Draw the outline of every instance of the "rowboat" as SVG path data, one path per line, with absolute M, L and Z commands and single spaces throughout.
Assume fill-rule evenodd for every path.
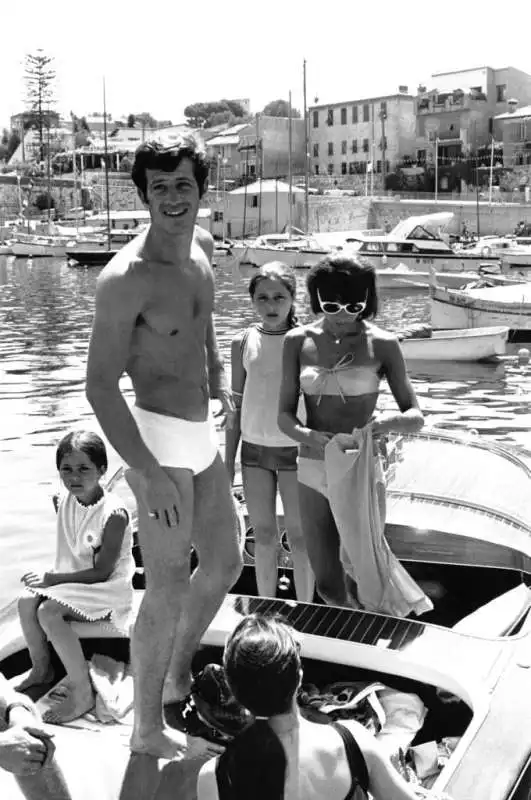
M 276 598 L 255 597 L 253 533 L 247 522 L 242 540 L 245 565 L 241 579 L 225 600 L 205 636 L 194 665 L 194 671 L 211 662 L 220 662 L 224 640 L 243 616 L 256 612 L 283 614 L 299 633 L 306 680 L 320 687 L 338 681 L 376 681 L 419 696 L 428 713 L 413 743 L 418 745 L 451 737 L 456 745 L 433 783 L 433 791 L 445 791 L 455 800 L 527 800 L 531 776 L 531 591 L 526 584 L 531 576 L 531 468 L 517 451 L 468 435 L 450 435 L 433 430 L 412 436 L 397 436 L 389 441 L 385 466 L 388 508 L 386 534 L 392 549 L 433 600 L 435 608 L 419 620 L 298 602 L 287 592 Z M 131 800 L 149 796 L 157 800 L 192 800 L 198 768 L 211 753 L 206 738 L 189 738 L 190 749 L 185 760 L 170 762 L 128 753 L 129 724 L 104 725 L 84 719 L 54 729 L 58 759 L 76 800 Z M 74 623 L 88 658 L 99 652 L 127 662 L 130 642 L 103 623 Z M 0 618 L 0 668 L 10 677 L 27 667 L 23 638 L 13 608 L 5 609 Z M 284 578 L 291 574 L 291 557 L 283 537 L 279 538 L 279 565 Z M 0 772 L 0 796 L 15 800 L 20 797 L 9 775 Z M 129 504 L 132 500 L 120 473 L 108 485 Z M 137 607 L 143 594 L 140 559 L 134 600 Z M 156 793 L 146 787 L 159 783 Z
M 444 330 L 431 330 L 428 338 L 401 338 L 401 348 L 406 361 L 423 360 L 468 362 L 494 360 L 499 356 L 504 355 L 509 334 L 509 327 L 498 327 Z
M 491 286 L 488 281 L 479 281 L 461 290 L 450 289 L 435 285 L 430 286 L 430 305 L 431 323 L 434 329 L 484 328 L 494 326 L 505 326 L 522 338 L 531 337 L 531 283 Z

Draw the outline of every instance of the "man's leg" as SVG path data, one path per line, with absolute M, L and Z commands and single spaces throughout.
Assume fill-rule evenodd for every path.
M 185 748 L 185 738 L 164 725 L 162 695 L 164 682 L 171 656 L 177 625 L 187 607 L 190 588 L 190 553 L 194 491 L 192 471 L 183 469 L 164 468 L 179 490 L 181 500 L 179 508 L 180 519 L 177 527 L 169 527 L 149 517 L 141 478 L 132 470 L 127 471 L 127 479 L 137 499 L 139 523 L 139 538 L 146 578 L 146 587 L 135 625 L 131 643 L 131 657 L 133 669 L 135 705 L 135 721 L 131 744 L 131 750 L 168 758 L 172 758 Z
M 212 465 L 194 478 L 194 507 L 192 540 L 200 560 L 191 580 L 187 611 L 178 624 L 164 698 L 169 703 L 180 699 L 189 692 L 191 679 L 191 664 L 202 637 L 229 590 L 239 577 L 242 567 L 242 558 L 238 542 L 238 522 L 227 472 L 219 453 Z

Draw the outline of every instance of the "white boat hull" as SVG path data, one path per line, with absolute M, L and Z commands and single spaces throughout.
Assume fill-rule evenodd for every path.
M 322 250 L 273 248 L 247 246 L 242 252 L 238 262 L 242 265 L 248 265 L 260 267 L 267 263 L 274 261 L 280 261 L 295 269 L 300 268 L 310 268 L 318 263 L 322 258 L 331 252 L 325 249 Z
M 11 245 L 4 244 L 0 244 L 0 255 L 8 255 L 12 254 L 12 250 Z
M 444 331 L 434 331 L 430 338 L 407 339 L 401 340 L 401 348 L 407 361 L 414 360 L 423 360 L 468 362 L 490 360 L 505 354 L 509 331 L 509 327 L 491 327 L 493 328 L 467 329 Z
M 503 303 L 474 298 L 466 293 L 438 288 L 430 290 L 430 312 L 431 324 L 434 329 L 475 329 L 488 327 L 505 326 L 512 330 L 531 331 L 531 304 Z
M 433 268 L 438 272 L 450 272 L 454 273 L 465 272 L 478 273 L 480 266 L 488 265 L 494 267 L 500 266 L 500 259 L 495 257 L 485 257 L 470 255 L 441 253 L 441 255 L 431 254 L 424 256 L 417 253 L 407 253 L 401 252 L 396 255 L 384 254 L 374 254 L 362 252 L 363 258 L 373 264 L 376 270 L 406 266 L 409 270 L 419 272 L 428 272 Z
M 67 246 L 66 244 L 38 244 L 13 242 L 11 246 L 11 253 L 18 257 L 65 257 Z
M 405 270 L 395 269 L 377 269 L 377 275 L 378 287 L 383 290 L 398 289 L 402 290 L 409 289 L 412 291 L 416 290 L 429 288 L 431 276 L 429 272 L 414 271 L 409 269 Z M 437 283 L 442 286 L 453 288 L 459 288 L 471 281 L 477 280 L 478 276 L 477 273 L 471 272 L 464 273 L 444 272 L 436 272 Z

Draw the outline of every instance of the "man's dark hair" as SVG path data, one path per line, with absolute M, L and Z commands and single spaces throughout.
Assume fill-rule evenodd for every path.
M 146 170 L 150 169 L 170 172 L 176 169 L 183 158 L 187 158 L 192 162 L 194 174 L 198 186 L 200 198 L 204 194 L 206 181 L 208 177 L 209 165 L 205 151 L 196 137 L 191 134 L 182 134 L 172 145 L 166 145 L 156 140 L 148 140 L 136 149 L 132 171 L 132 179 L 144 200 L 147 200 L 147 183 Z

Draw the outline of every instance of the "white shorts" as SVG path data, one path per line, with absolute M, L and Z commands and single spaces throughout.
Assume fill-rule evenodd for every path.
M 209 416 L 207 420 L 200 422 L 192 421 L 156 413 L 142 409 L 135 405 L 130 409 L 135 420 L 142 438 L 144 442 L 161 466 L 188 469 L 197 474 L 207 469 L 213 462 L 217 455 L 219 446 L 217 434 L 213 418 Z

